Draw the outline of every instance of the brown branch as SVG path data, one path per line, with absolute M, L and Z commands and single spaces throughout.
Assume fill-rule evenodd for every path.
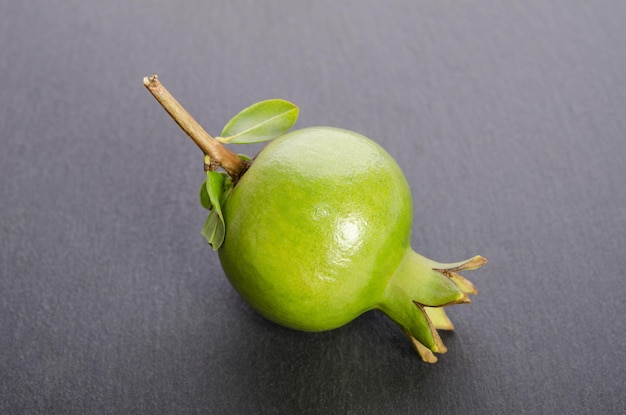
M 144 85 L 174 120 L 196 144 L 204 153 L 210 156 L 212 160 L 219 164 L 234 180 L 238 179 L 247 167 L 246 163 L 235 154 L 208 134 L 197 122 L 167 90 L 159 81 L 157 75 L 143 78 Z

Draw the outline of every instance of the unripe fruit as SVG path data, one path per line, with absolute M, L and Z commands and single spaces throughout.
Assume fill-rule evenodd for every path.
M 239 294 L 261 314 L 279 324 L 299 330 L 318 331 L 338 328 L 370 309 L 380 309 L 400 325 L 420 349 L 422 345 L 437 353 L 445 350 L 424 307 L 469 302 L 464 291 L 473 292 L 468 282 L 461 289 L 455 284 L 451 274 L 466 263 L 447 265 L 434 263 L 414 253 L 410 246 L 412 215 L 411 193 L 405 178 L 395 161 L 378 145 L 364 136 L 342 129 L 318 127 L 294 131 L 274 140 L 264 148 L 237 184 L 223 206 L 226 236 L 218 252 L 224 271 Z M 442 310 L 432 312 L 442 328 L 449 328 Z M 425 348 L 419 352 L 426 360 L 433 361 L 434 356 Z M 473 259 L 474 267 L 483 260 Z
M 386 152 L 372 141 L 358 134 L 344 130 L 323 127 L 299 130 L 274 140 L 257 156 L 252 165 L 235 187 L 223 207 L 225 213 L 226 237 L 218 253 L 226 274 L 237 291 L 264 316 L 276 322 L 295 329 L 316 331 L 332 329 L 345 324 L 381 302 L 388 282 L 403 257 L 409 243 L 412 215 L 410 190 L 398 166 Z
M 487 261 L 478 255 L 466 261 L 444 264 L 430 260 L 414 252 L 410 245 L 412 221 L 412 201 L 409 186 L 399 167 L 389 154 L 368 138 L 348 130 L 326 127 L 307 128 L 284 134 L 296 122 L 297 106 L 282 100 L 263 101 L 245 109 L 228 123 L 217 140 L 208 135 L 160 83 L 156 76 L 144 79 L 144 84 L 167 111 L 204 152 L 207 177 L 200 190 L 201 204 L 211 210 L 202 232 L 218 254 L 225 273 L 236 290 L 258 312 L 274 322 L 295 329 L 309 331 L 330 330 L 346 324 L 368 310 L 379 309 L 400 326 L 424 361 L 434 363 L 437 359 L 433 353 L 444 353 L 446 349 L 436 329 L 454 329 L 442 307 L 449 305 L 470 302 L 467 294 L 477 294 L 474 286 L 457 272 L 479 268 Z M 234 154 L 220 143 L 246 143 L 272 140 L 254 160 Z M 221 166 L 227 173 L 215 171 Z

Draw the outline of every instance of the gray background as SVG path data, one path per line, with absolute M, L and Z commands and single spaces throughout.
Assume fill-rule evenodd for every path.
M 0 413 L 205 413 L 228 414 L 253 413 L 426 413 L 624 413 L 625 348 L 626 138 L 626 4 L 622 0 L 440 1 L 1 1 L 0 11 Z M 203 176 L 201 154 L 142 87 L 142 77 L 154 73 L 210 132 L 217 134 L 228 119 L 245 106 L 262 99 L 281 96 L 301 106 L 299 126 L 330 125 L 356 130 L 375 139 L 397 159 L 411 184 L 415 202 L 414 249 L 437 260 L 459 260 L 480 253 L 491 261 L 485 268 L 466 274 L 481 290 L 472 303 L 449 311 L 458 329 L 442 337 L 450 349 L 435 366 L 422 363 L 398 329 L 382 313 L 370 312 L 341 329 L 316 335 L 276 327 L 254 313 L 229 286 L 216 258 L 199 233 L 206 216 L 196 197 Z

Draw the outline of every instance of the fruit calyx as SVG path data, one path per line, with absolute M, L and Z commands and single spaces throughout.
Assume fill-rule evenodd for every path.
M 454 326 L 447 316 L 443 307 L 455 304 L 470 303 L 469 294 L 476 294 L 477 290 L 471 282 L 457 273 L 460 271 L 477 269 L 488 261 L 480 255 L 461 262 L 445 264 L 428 259 L 408 248 L 400 264 L 388 284 L 379 308 L 396 323 L 410 340 L 414 348 L 425 362 L 434 363 L 438 360 L 434 353 L 445 353 L 447 349 L 436 330 L 453 330 Z

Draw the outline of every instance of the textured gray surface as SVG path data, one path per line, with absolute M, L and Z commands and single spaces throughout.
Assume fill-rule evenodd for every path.
M 422 1 L 188 1 L 4 1 L 0 1 L 0 402 L 0 413 L 373 413 L 624 413 L 626 247 L 626 7 L 622 1 Z M 352 129 L 374 138 L 397 159 L 412 185 L 416 205 L 413 244 L 417 251 L 440 260 L 458 260 L 480 252 L 491 261 L 484 269 L 467 274 L 481 290 L 473 304 L 450 310 L 458 331 L 443 336 L 450 350 L 434 367 L 422 363 L 399 331 L 381 313 L 368 313 L 343 329 L 319 334 L 300 333 L 272 325 L 251 311 L 229 286 L 214 255 L 199 234 L 205 215 L 196 198 L 203 171 L 200 154 L 141 86 L 142 77 L 156 71 L 164 83 L 209 131 L 216 133 L 239 109 L 262 98 L 283 97 L 301 105 L 299 126 L 330 125 Z

